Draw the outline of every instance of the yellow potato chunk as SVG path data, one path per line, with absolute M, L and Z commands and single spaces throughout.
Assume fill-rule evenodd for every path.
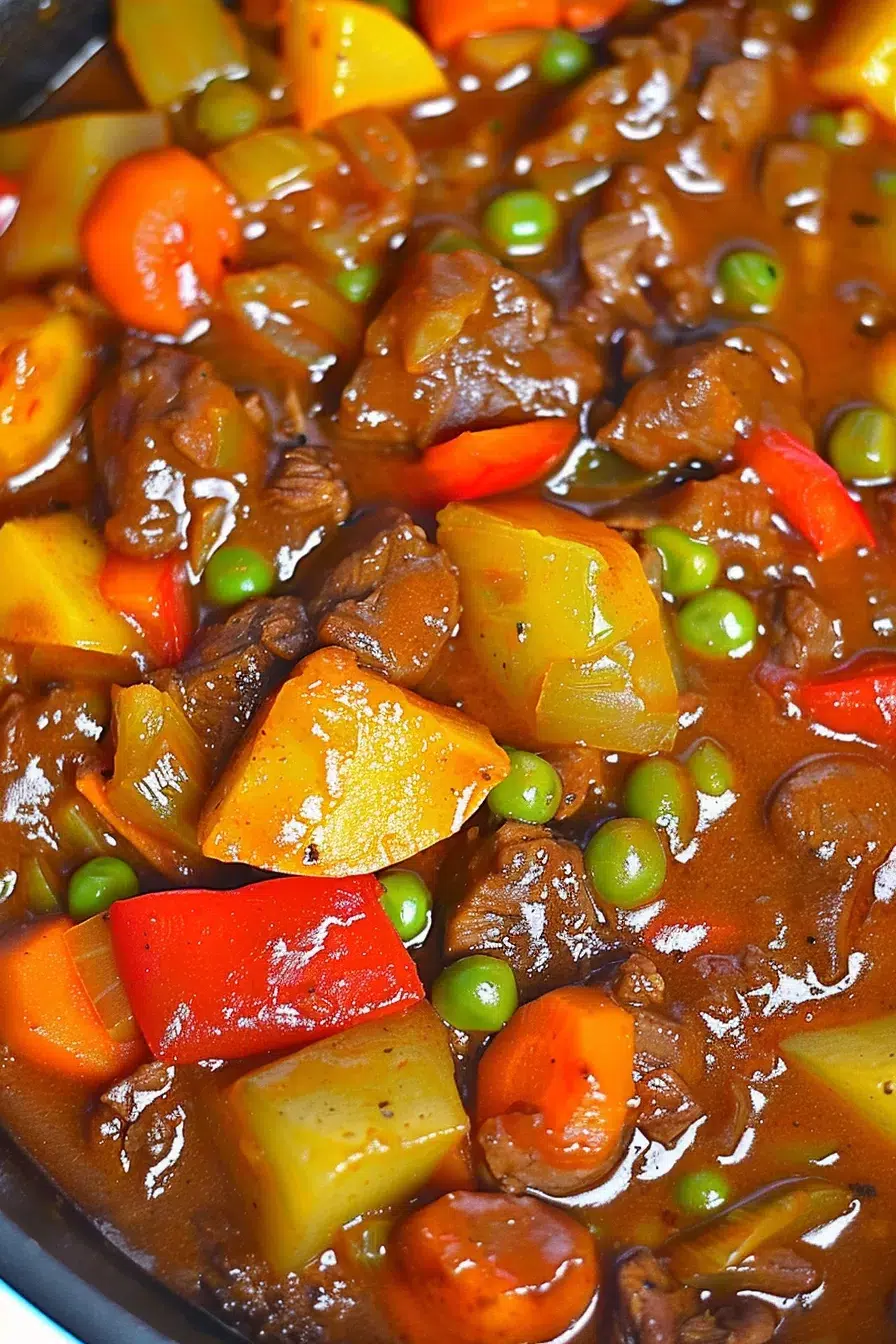
M 0 572 L 5 577 L 0 589 L 0 639 L 16 645 L 33 646 L 40 655 L 40 670 L 49 675 L 91 675 L 135 678 L 138 670 L 135 658 L 145 652 L 142 635 L 104 601 L 97 582 L 107 552 L 101 537 L 81 517 L 67 512 L 41 517 L 15 519 L 0 527 Z
M 88 325 L 76 315 L 56 311 L 37 298 L 15 297 L 0 303 L 0 480 L 5 482 L 36 466 L 72 424 L 88 393 L 94 366 L 93 343 Z
M 363 1214 L 405 1200 L 423 1186 L 444 1157 L 454 1149 L 467 1130 L 468 1120 L 456 1088 L 453 1063 L 445 1028 L 426 1001 L 406 1012 L 347 1030 L 244 1076 L 228 1090 L 228 1109 L 253 1205 L 257 1207 L 263 1251 L 278 1273 L 297 1271 L 331 1244 L 335 1233 L 346 1223 Z
M 800 1066 L 824 1083 L 852 1108 L 892 1141 L 896 1142 L 896 1014 L 844 1027 L 800 1033 L 782 1041 L 781 1050 L 787 1060 Z
M 337 647 L 311 653 L 259 714 L 212 795 L 200 819 L 199 836 L 204 855 L 287 873 L 328 876 L 368 873 L 398 863 L 456 832 L 509 770 L 508 758 L 485 728 L 457 711 L 429 702 L 360 666 L 353 654 Z
M 647 753 L 671 747 L 677 728 L 677 688 L 663 636 L 659 609 L 635 551 L 619 534 L 603 524 L 535 500 L 518 499 L 482 504 L 451 504 L 439 514 L 439 541 L 459 571 L 463 614 L 461 628 L 466 648 L 499 698 L 494 713 L 500 723 L 502 701 L 538 744 L 582 743 L 603 749 Z

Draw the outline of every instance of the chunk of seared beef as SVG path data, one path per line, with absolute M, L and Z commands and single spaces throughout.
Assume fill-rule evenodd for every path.
M 653 1253 L 645 1248 L 638 1248 L 624 1258 L 617 1267 L 617 1284 L 618 1304 L 614 1322 L 614 1344 L 679 1344 L 681 1327 L 698 1311 L 699 1299 L 695 1290 L 678 1283 Z
M 427 540 L 425 532 L 406 515 L 396 510 L 388 522 L 369 543 L 356 550 L 330 571 L 309 609 L 321 643 L 340 646 L 354 652 L 360 661 L 385 675 L 392 682 L 413 688 L 424 678 L 460 618 L 458 579 L 443 549 Z
M 320 446 L 297 444 L 286 449 L 269 484 L 264 487 L 245 520 L 240 524 L 230 541 L 255 548 L 265 555 L 271 555 L 281 582 L 286 582 L 291 578 L 298 560 L 344 522 L 351 510 L 351 498 L 345 482 L 339 477 L 327 451 Z
M 133 338 L 125 343 L 117 373 L 96 398 L 91 414 L 91 445 L 112 511 L 106 525 L 107 539 L 119 551 L 141 557 L 160 557 L 188 545 L 198 569 L 222 535 L 227 518 L 238 502 L 261 486 L 266 468 L 266 446 L 233 390 L 218 378 L 210 364 L 179 347 L 162 347 Z
M 341 434 L 375 441 L 426 446 L 463 429 L 523 421 L 538 415 L 570 416 L 601 387 L 602 375 L 594 355 L 553 319 L 552 308 L 534 284 L 480 252 L 464 250 L 449 254 L 421 253 L 367 332 L 364 355 L 343 394 L 339 420 Z
M 202 629 L 181 665 L 154 674 L 154 683 L 174 696 L 202 741 L 215 768 L 223 764 L 260 705 L 289 668 L 311 648 L 314 638 L 304 605 L 297 597 L 264 598 L 248 603 L 224 621 Z
M 508 821 L 482 843 L 470 861 L 468 886 L 445 920 L 445 955 L 452 959 L 472 952 L 499 955 L 513 967 L 522 999 L 527 999 L 586 976 L 598 955 L 612 943 L 605 915 L 596 906 L 584 873 L 581 851 L 571 843 L 555 838 L 546 828 Z
M 833 661 L 842 651 L 841 622 L 828 616 L 821 604 L 806 585 L 790 585 L 776 591 L 773 596 L 771 625 L 773 638 L 772 656 L 778 664 L 800 671 L 821 667 Z
M 632 463 L 651 472 L 695 460 L 717 463 L 733 452 L 738 441 L 761 423 L 778 425 L 811 441 L 811 435 L 799 412 L 797 399 L 802 388 L 794 360 L 786 361 L 795 373 L 789 380 L 781 374 L 783 343 L 745 329 L 711 342 L 700 342 L 676 350 L 663 366 L 631 387 L 618 412 L 600 432 L 600 439 Z

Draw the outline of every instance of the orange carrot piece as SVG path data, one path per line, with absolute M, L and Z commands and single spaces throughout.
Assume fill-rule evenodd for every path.
M 478 0 L 418 0 L 417 15 L 426 37 L 435 48 L 442 51 L 449 49 L 468 36 L 522 28 L 552 28 L 558 26 L 560 19 L 560 0 L 490 0 L 487 5 Z
M 119 163 L 102 182 L 85 215 L 82 226 L 82 251 L 95 289 L 125 323 L 150 331 L 181 336 L 201 305 L 204 294 L 214 294 L 222 279 L 225 261 L 239 253 L 241 236 L 225 185 L 205 163 L 179 147 L 145 151 Z
M 109 552 L 99 576 L 100 591 L 110 606 L 135 620 L 161 666 L 170 666 L 182 660 L 192 632 L 193 620 L 189 596 L 189 589 L 184 562 L 177 553 L 157 559 L 140 559 Z
M 103 1024 L 79 976 L 65 939 L 74 921 L 60 915 L 5 938 L 0 946 L 0 1039 L 11 1053 L 39 1068 L 95 1085 L 102 1085 L 131 1071 L 147 1054 L 143 1039 L 125 1042 L 114 1040 Z
M 614 1154 L 623 1135 L 633 1092 L 634 1018 L 600 989 L 574 986 L 553 991 L 519 1009 L 483 1054 L 478 1071 L 477 1124 L 501 1117 L 508 1133 L 558 1167 L 578 1168 L 597 1164 Z
M 622 12 L 631 0 L 569 0 L 569 3 L 562 4 L 562 21 L 566 26 L 578 30 L 587 30 L 602 26 Z
M 406 1344 L 431 1344 L 435 1337 L 457 1344 L 526 1344 L 555 1339 L 581 1318 L 599 1289 L 599 1268 L 592 1237 L 587 1229 L 565 1212 L 528 1197 L 460 1191 L 443 1197 L 406 1217 L 390 1238 L 383 1286 L 386 1309 Z

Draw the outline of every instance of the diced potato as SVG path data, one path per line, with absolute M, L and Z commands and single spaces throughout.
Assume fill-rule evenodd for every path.
M 157 839 L 174 845 L 199 859 L 196 825 L 209 781 L 209 769 L 200 740 L 178 705 L 168 693 L 147 683 L 113 690 L 114 725 L 116 746 L 113 776 L 106 786 L 106 798 L 117 814 Z
M 0 480 L 7 481 L 39 464 L 48 451 L 70 427 L 87 394 L 94 368 L 94 351 L 89 328 L 82 319 L 72 314 L 59 312 L 37 298 L 15 297 L 0 303 Z
M 488 791 L 508 773 L 509 761 L 486 728 L 454 710 L 430 703 L 359 665 L 354 655 L 336 647 L 320 650 L 307 657 L 256 718 L 204 810 L 198 831 L 204 855 L 218 859 L 249 863 L 272 871 L 328 876 L 369 873 L 400 862 L 456 832 L 483 801 Z
M 404 1200 L 419 1190 L 467 1131 L 468 1120 L 457 1091 L 452 1058 L 444 1026 L 427 1002 L 407 1012 L 352 1028 L 244 1076 L 228 1090 L 228 1107 L 254 1206 L 258 1209 L 263 1253 L 279 1273 L 297 1272 L 329 1246 L 341 1226 L 357 1217 Z
M 407 25 L 401 22 L 384 7 L 350 0 L 285 0 L 285 39 L 288 65 L 294 86 L 300 124 L 309 131 L 343 113 L 378 107 L 398 107 L 447 93 L 449 84 L 425 42 Z
M 115 0 L 115 39 L 124 56 L 134 82 L 150 106 L 166 107 L 203 88 L 215 78 L 240 78 L 248 72 L 246 43 L 237 24 L 217 0 Z
M 825 93 L 839 99 L 860 99 L 892 124 L 896 124 L 896 13 L 891 0 L 852 0 L 842 7 L 839 20 L 829 26 L 825 43 L 815 59 L 814 83 Z
M 280 126 L 261 130 L 234 141 L 210 155 L 209 162 L 243 203 L 258 204 L 310 187 L 316 177 L 335 168 L 339 162 L 339 154 L 335 148 L 322 139 L 289 127 Z
M 540 744 L 580 743 L 604 749 L 646 753 L 671 747 L 677 728 L 677 689 L 663 635 L 659 609 L 634 549 L 618 534 L 600 523 L 532 499 L 476 505 L 451 504 L 439 514 L 439 539 L 460 573 L 464 640 L 486 679 Z
M 16 178 L 23 174 L 36 157 L 40 145 L 52 126 L 53 122 L 40 122 L 32 124 L 18 125 L 0 130 L 0 171 Z
M 137 656 L 146 654 L 142 636 L 102 598 L 97 581 L 107 553 L 101 537 L 79 516 L 66 512 L 40 517 L 14 519 L 0 527 L 0 572 L 5 577 L 0 588 L 0 638 L 14 645 L 36 646 L 42 655 L 42 670 L 68 676 L 75 665 L 79 673 L 113 677 L 137 676 Z
M 801 1033 L 784 1039 L 781 1046 L 784 1057 L 806 1070 L 824 1083 L 854 1110 L 860 1114 L 887 1137 L 896 1143 L 896 1014 L 849 1026 Z
M 167 120 L 161 113 L 149 112 L 82 114 L 39 125 L 32 146 L 33 156 L 24 167 L 21 200 L 14 221 L 0 241 L 0 274 L 27 283 L 48 275 L 77 270 L 81 266 L 80 229 L 82 215 L 103 177 L 118 161 L 143 150 L 160 147 L 168 142 Z

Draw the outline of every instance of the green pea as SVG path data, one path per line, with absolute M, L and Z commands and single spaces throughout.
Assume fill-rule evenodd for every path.
M 367 302 L 379 284 L 381 273 L 380 268 L 372 263 L 364 263 L 352 269 L 345 269 L 336 276 L 335 285 L 340 294 L 350 302 L 360 304 Z
M 876 172 L 874 179 L 877 192 L 886 198 L 896 198 L 896 170 L 881 169 Z
M 560 85 L 573 81 L 585 73 L 591 65 L 592 59 L 591 51 L 586 41 L 577 34 L 566 29 L 558 29 L 549 33 L 543 46 L 537 64 L 537 70 L 542 79 L 551 84 Z
M 655 899 L 663 884 L 666 872 L 666 854 L 656 828 L 641 818 L 619 818 L 604 823 L 587 844 L 584 854 L 585 865 L 596 892 L 611 905 L 624 909 L 635 909 Z
M 696 744 L 687 759 L 687 764 L 699 792 L 714 798 L 720 797 L 733 788 L 734 782 L 734 773 L 731 761 L 722 747 L 710 738 L 705 738 Z
M 681 642 L 693 652 L 709 657 L 718 658 L 743 656 L 754 647 L 758 631 L 757 618 L 749 601 L 740 594 L 728 589 L 716 588 L 695 596 L 686 603 L 678 614 L 678 632 Z
M 428 886 L 419 875 L 410 870 L 397 870 L 381 875 L 380 880 L 383 890 L 381 898 L 382 904 L 390 920 L 403 942 L 410 943 L 428 930 L 431 918 L 432 898 Z
M 518 1005 L 518 994 L 513 972 L 507 963 L 497 958 L 484 955 L 473 955 L 452 963 L 443 969 L 432 987 L 432 1005 L 447 1024 L 465 1032 L 497 1032 L 508 1022 Z
M 130 898 L 139 892 L 139 881 L 134 869 L 126 862 L 114 856 L 104 856 L 91 859 L 80 867 L 71 875 L 68 885 L 68 910 L 72 918 L 81 921 L 106 910 L 117 900 Z
M 542 193 L 531 190 L 520 190 L 503 194 L 492 201 L 485 211 L 482 222 L 483 232 L 499 250 L 510 256 L 534 255 L 543 250 L 551 240 L 560 225 L 559 213 L 552 200 Z
M 659 552 L 662 559 L 664 588 L 674 597 L 686 597 L 708 589 L 716 582 L 720 571 L 720 561 L 717 553 L 709 543 L 695 539 L 679 528 L 664 524 L 658 524 L 646 530 L 644 539 Z
M 238 546 L 223 546 L 213 554 L 206 567 L 204 577 L 206 591 L 213 602 L 227 606 L 235 606 L 246 600 L 267 594 L 275 584 L 275 572 L 270 563 L 257 552 L 249 548 Z
M 667 831 L 673 841 L 687 844 L 693 836 L 696 825 L 698 809 L 694 782 L 687 770 L 677 761 L 666 757 L 656 756 L 642 761 L 632 769 L 625 782 L 624 807 L 631 816 L 643 819 Z
M 683 1212 L 696 1215 L 703 1214 L 719 1209 L 729 1201 L 731 1193 L 729 1182 L 720 1172 L 707 1169 L 687 1173 L 680 1178 L 676 1187 L 676 1199 Z
M 896 416 L 878 407 L 862 407 L 848 410 L 837 421 L 829 438 L 828 455 L 832 464 L 844 480 L 866 484 L 878 484 L 890 480 L 896 473 Z
M 555 816 L 561 800 L 562 786 L 559 776 L 552 765 L 536 754 L 524 750 L 507 749 L 511 767 L 508 776 L 492 789 L 488 796 L 488 803 L 493 814 L 501 818 L 537 824 L 547 823 Z
M 251 133 L 265 120 L 266 104 L 264 98 L 244 81 L 217 79 L 210 83 L 200 95 L 195 107 L 195 123 L 199 132 L 214 144 L 223 144 Z
M 718 269 L 718 278 L 723 290 L 726 305 L 738 312 L 770 311 L 775 307 L 783 282 L 783 270 L 779 262 L 765 253 L 747 250 L 738 250 L 730 253 L 722 259 Z

